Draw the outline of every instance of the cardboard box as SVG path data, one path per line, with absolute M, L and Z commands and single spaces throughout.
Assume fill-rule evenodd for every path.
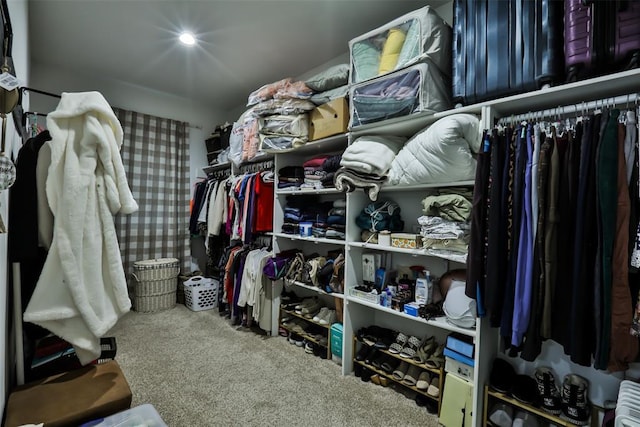
M 346 98 L 339 98 L 316 107 L 310 114 L 310 128 L 309 132 L 310 140 L 315 140 L 347 132 L 349 120 L 349 110 Z
M 474 347 L 473 340 L 471 337 L 456 333 L 452 333 L 447 336 L 446 347 L 463 355 L 470 358 L 474 358 Z

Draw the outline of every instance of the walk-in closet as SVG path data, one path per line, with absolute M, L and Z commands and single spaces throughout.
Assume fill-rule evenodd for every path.
M 525 0 L 315 0 L 100 1 L 0 0 L 3 37 L 0 84 L 0 264 L 3 341 L 0 353 L 2 425 L 11 426 L 343 426 L 382 425 L 452 427 L 640 426 L 640 124 L 640 5 L 639 1 Z

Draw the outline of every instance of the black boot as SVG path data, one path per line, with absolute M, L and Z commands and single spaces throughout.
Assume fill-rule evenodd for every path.
M 539 399 L 542 409 L 546 412 L 557 415 L 561 413 L 561 399 L 553 371 L 547 367 L 539 367 L 534 374 L 537 384 Z
M 590 421 L 591 409 L 587 396 L 588 390 L 588 383 L 586 379 L 576 374 L 569 374 L 564 377 L 562 392 L 562 412 L 561 417 L 577 425 L 588 425 Z

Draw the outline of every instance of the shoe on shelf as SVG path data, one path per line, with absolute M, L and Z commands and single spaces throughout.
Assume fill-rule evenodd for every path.
M 435 375 L 433 376 L 432 376 L 431 380 L 427 389 L 427 394 L 433 397 L 439 397 L 440 393 L 439 384 L 439 377 Z
M 405 361 L 401 361 L 401 362 L 397 368 L 393 373 L 393 377 L 398 381 L 402 381 L 404 378 L 409 368 L 409 364 Z
M 296 304 L 294 308 L 296 313 L 301 314 L 299 313 L 302 308 L 312 304 L 316 302 L 315 298 L 311 297 L 313 298 L 306 298 L 300 303 Z
M 380 385 L 380 376 L 376 373 L 371 376 L 371 382 L 377 385 Z
M 411 359 L 415 356 L 418 349 L 421 343 L 420 339 L 414 336 L 410 336 L 407 341 L 400 353 L 400 357 Z
M 424 391 L 428 389 L 429 386 L 431 381 L 431 377 L 428 371 L 423 371 L 419 374 L 418 379 L 416 385 L 417 388 Z
M 359 377 L 357 378 L 361 377 L 362 372 L 364 368 L 362 365 L 358 364 L 354 364 L 353 368 L 354 376 Z
M 370 349 L 366 356 L 364 361 L 366 365 L 370 365 L 372 366 L 374 358 L 378 357 L 378 356 L 380 352 L 377 348 L 373 347 L 368 348 Z
M 304 344 L 304 340 L 298 333 L 292 332 L 289 337 L 289 343 L 294 344 L 299 347 L 302 347 Z
M 397 369 L 401 362 L 398 358 L 388 354 L 388 358 L 381 364 L 381 369 L 385 371 L 387 374 L 391 374 Z
M 437 346 L 435 339 L 436 338 L 432 336 L 425 339 L 420 345 L 412 359 L 419 363 L 425 363 L 427 359 L 431 356 L 435 350 Z
M 314 350 L 315 344 L 310 341 L 307 341 L 305 345 L 305 353 L 309 354 L 313 354 L 314 352 Z
M 571 422 L 577 425 L 588 425 L 590 421 L 591 406 L 588 400 L 588 383 L 586 379 L 576 374 L 567 374 L 564 379 L 562 389 L 562 409 L 561 418 Z
M 289 327 L 289 328 L 293 333 L 302 334 L 306 333 L 306 329 L 308 328 L 307 324 L 303 321 L 299 320 L 295 321 L 292 321 L 292 322 Z
M 509 394 L 511 391 L 516 373 L 512 365 L 504 359 L 495 357 L 490 374 L 489 383 L 490 387 L 501 393 Z
M 376 356 L 372 359 L 371 364 L 374 368 L 379 369 L 381 369 L 381 364 L 385 361 L 388 356 L 387 354 L 382 352 L 378 351 Z
M 318 313 L 312 318 L 313 321 L 317 323 L 320 323 L 321 319 L 325 316 L 326 316 L 329 310 L 329 308 L 327 307 L 322 307 Z
M 324 352 L 326 356 L 326 349 L 321 347 L 320 345 L 314 345 L 313 352 L 314 356 L 319 357 L 321 357 L 321 354 Z
M 561 399 L 560 394 L 553 371 L 547 367 L 538 367 L 535 371 L 534 376 L 537 383 L 537 387 L 540 405 L 545 412 L 556 415 L 561 413 Z
M 401 332 L 399 332 L 396 337 L 394 343 L 389 346 L 389 352 L 395 354 L 400 354 L 407 343 L 408 339 L 410 338 Z
M 304 307 L 302 307 L 300 314 L 301 314 L 306 318 L 311 319 L 319 312 L 322 307 L 320 303 L 316 301 L 315 303 Z
M 412 364 L 411 363 L 403 379 L 403 383 L 408 385 L 411 386 L 415 386 L 419 377 L 421 370 L 419 366 Z
M 539 423 L 535 415 L 524 411 L 518 411 L 515 415 L 512 425 L 512 427 L 539 427 Z
M 370 347 L 366 346 L 367 345 L 362 345 L 356 354 L 355 359 L 358 361 L 364 361 L 370 350 Z
M 537 384 L 536 380 L 532 377 L 528 375 L 515 375 L 514 383 L 511 394 L 515 399 L 527 404 L 537 406 L 537 400 L 538 396 L 537 391 Z
M 328 310 L 326 314 L 326 315 L 321 318 L 320 317 L 319 323 L 323 325 L 331 325 L 336 322 L 337 317 L 336 312 L 335 310 Z
M 493 406 L 489 416 L 489 420 L 495 425 L 499 427 L 511 427 L 513 423 L 513 407 L 504 403 L 498 403 Z
M 445 343 L 437 345 L 434 351 L 428 358 L 425 363 L 425 367 L 426 366 L 433 369 L 440 369 L 444 364 L 445 360 L 443 352 L 444 351 Z
M 368 382 L 370 381 L 372 376 L 374 373 L 372 370 L 366 367 L 361 367 L 363 368 L 361 372 L 360 377 L 363 382 Z

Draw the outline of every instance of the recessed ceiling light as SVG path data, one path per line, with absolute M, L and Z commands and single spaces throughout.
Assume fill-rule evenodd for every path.
M 182 43 L 188 46 L 193 46 L 196 42 L 196 40 L 192 33 L 186 32 L 184 32 L 180 34 L 179 39 Z

